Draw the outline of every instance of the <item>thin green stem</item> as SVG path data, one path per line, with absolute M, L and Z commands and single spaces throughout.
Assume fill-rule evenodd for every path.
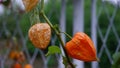
M 41 11 L 41 14 L 51 27 L 52 28 L 54 28 L 52 24 L 51 24 L 49 20 L 43 11 Z
M 72 37 L 68 34 L 65 32 L 60 32 L 63 33 L 69 38 L 72 39 Z
M 64 46 L 65 45 L 61 37 L 60 31 L 55 28 L 49 20 L 45 14 L 43 9 L 44 7 L 44 3 L 43 5 L 44 1 L 45 0 L 41 0 L 41 9 L 40 14 L 46 21 L 55 32 L 59 40 L 64 51 L 65 55 L 67 59 L 67 61 L 72 68 L 75 68 L 73 64 L 71 62 L 66 50 Z
M 56 28 L 55 29 L 49 20 L 44 13 L 41 13 L 41 14 L 43 17 L 51 27 L 55 32 L 60 42 L 63 49 L 68 62 L 71 66 L 73 68 L 75 68 L 73 64 L 71 62 L 69 58 L 66 50 L 64 46 L 66 44 L 64 44 L 60 34 L 60 32 L 58 32 Z
M 43 11 L 44 5 L 44 0 L 41 0 L 41 6 L 40 6 Z

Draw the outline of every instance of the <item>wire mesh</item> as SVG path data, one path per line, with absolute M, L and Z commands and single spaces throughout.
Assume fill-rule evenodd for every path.
M 17 39 L 17 41 L 20 47 L 20 50 L 24 52 L 26 57 L 26 61 L 25 63 L 29 63 L 35 68 L 48 68 L 49 65 L 52 68 L 54 64 L 54 68 L 57 68 L 59 60 L 59 55 L 49 56 L 51 57 L 45 57 L 45 53 L 47 53 L 43 51 L 34 47 L 32 48 L 34 49 L 30 48 L 29 49 L 29 45 L 32 45 L 29 40 L 27 33 L 28 30 L 31 25 L 26 25 L 25 24 L 26 28 L 22 28 L 24 27 L 20 25 L 23 25 L 20 20 L 22 19 L 20 15 L 15 12 L 9 12 L 9 10 L 4 17 L 0 17 L 0 68 L 8 68 L 12 66 L 13 60 L 9 59 L 9 54 L 13 47 L 15 47 L 15 44 L 13 38 L 16 37 Z M 113 60 L 112 55 L 115 53 L 119 52 L 120 48 L 120 37 L 119 30 L 118 30 L 120 26 L 115 24 L 120 22 L 115 21 L 118 15 L 117 14 L 119 11 L 118 6 L 112 6 L 105 2 L 103 2 L 100 0 L 98 0 L 97 3 L 99 2 L 99 4 L 97 6 L 100 9 L 96 9 L 97 13 L 97 27 L 94 28 L 97 29 L 97 38 L 98 38 L 96 42 L 94 43 L 97 43 L 98 56 L 100 59 L 104 59 L 99 62 L 99 64 L 98 68 L 110 68 L 114 61 Z M 60 10 L 60 3 L 59 6 L 56 2 L 58 1 L 56 0 L 51 0 L 51 2 L 49 4 L 51 5 L 50 11 L 48 11 L 46 12 L 49 19 L 55 24 L 58 22 L 57 24 L 60 24 L 59 23 L 60 17 L 60 13 L 59 8 Z M 58 42 L 56 36 L 53 34 L 50 45 L 60 45 L 55 43 Z M 108 40 L 112 37 L 114 38 L 112 43 Z M 33 52 L 31 55 L 30 51 L 34 51 Z M 11 13 L 11 15 L 14 17 L 10 17 L 10 14 Z M 54 18 L 57 18 L 57 20 L 54 20 Z M 101 26 L 101 24 L 104 24 L 104 26 Z M 105 20 L 103 22 L 102 20 L 102 19 Z M 104 19 L 102 18 L 100 17 L 104 17 Z M 11 22 L 6 21 L 8 20 Z M 57 6 L 55 6 L 56 3 Z M 111 11 L 110 9 L 111 9 L 113 10 Z M 9 20 L 10 18 L 12 20 Z M 92 0 L 94 1 L 96 0 Z M 95 6 L 97 5 L 93 5 Z M 111 8 L 109 7 L 113 7 Z M 112 46 L 110 45 L 112 44 Z M 24 62 L 23 65 L 24 66 Z

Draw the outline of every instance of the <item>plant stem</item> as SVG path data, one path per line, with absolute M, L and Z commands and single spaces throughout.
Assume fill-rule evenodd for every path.
M 43 11 L 44 5 L 44 0 L 41 0 L 41 4 L 40 5 L 42 6 L 40 6 Z
M 60 32 L 63 33 L 69 38 L 72 39 L 72 37 L 68 34 L 65 32 Z
M 43 8 L 44 10 L 44 0 L 41 0 L 41 9 L 40 14 L 46 21 L 55 32 L 59 40 L 64 51 L 65 55 L 67 59 L 67 61 L 72 68 L 75 68 L 73 64 L 71 62 L 66 50 L 64 46 L 65 45 L 63 41 L 59 30 L 56 29 L 49 20 L 45 14 Z
M 64 44 L 59 31 L 55 28 L 53 26 L 49 20 L 44 13 L 43 11 L 41 14 L 43 17 L 47 22 L 50 26 L 55 32 L 60 42 L 63 49 L 68 62 L 72 68 L 75 68 L 73 64 L 71 62 L 69 58 L 66 50 L 64 46 L 66 44 Z

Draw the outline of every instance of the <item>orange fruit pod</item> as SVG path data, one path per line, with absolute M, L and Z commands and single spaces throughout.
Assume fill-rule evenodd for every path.
M 17 62 L 14 64 L 13 65 L 11 68 L 22 68 L 22 65 L 19 63 Z
M 9 58 L 11 59 L 15 59 L 17 54 L 18 54 L 18 52 L 14 50 L 11 50 L 9 54 Z
M 22 0 L 24 5 L 27 12 L 31 10 L 36 6 L 39 1 L 40 0 Z
M 46 23 L 38 23 L 34 25 L 29 29 L 29 30 L 28 34 L 29 38 L 35 47 L 42 49 L 45 49 L 48 45 L 50 41 L 51 35 L 51 30 L 50 26 Z
M 31 64 L 27 64 L 23 67 L 26 68 L 33 68 Z
M 16 55 L 16 60 L 20 62 L 24 62 L 25 60 L 25 54 L 21 51 L 17 53 L 19 54 Z
M 69 56 L 76 59 L 88 62 L 93 61 L 98 61 L 98 59 L 96 55 L 96 50 L 92 41 L 86 34 L 82 32 L 77 32 L 79 33 L 76 33 L 72 39 L 68 42 L 66 44 L 65 48 Z
M 24 62 L 25 60 L 25 56 L 23 52 L 21 51 L 11 50 L 9 54 L 9 58 L 15 60 L 19 61 L 20 62 Z

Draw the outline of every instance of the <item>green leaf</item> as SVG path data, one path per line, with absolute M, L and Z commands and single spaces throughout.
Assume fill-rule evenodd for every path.
M 118 62 L 118 61 L 120 58 L 120 52 L 113 54 L 113 57 L 114 63 Z
M 61 51 L 59 47 L 57 46 L 49 46 L 48 51 L 49 52 L 45 55 L 47 56 L 58 53 L 61 54 Z
M 119 53 L 115 53 L 113 56 L 113 58 L 114 64 L 113 62 L 112 68 L 119 68 L 120 66 L 119 62 L 120 64 L 120 52 L 118 52 Z

